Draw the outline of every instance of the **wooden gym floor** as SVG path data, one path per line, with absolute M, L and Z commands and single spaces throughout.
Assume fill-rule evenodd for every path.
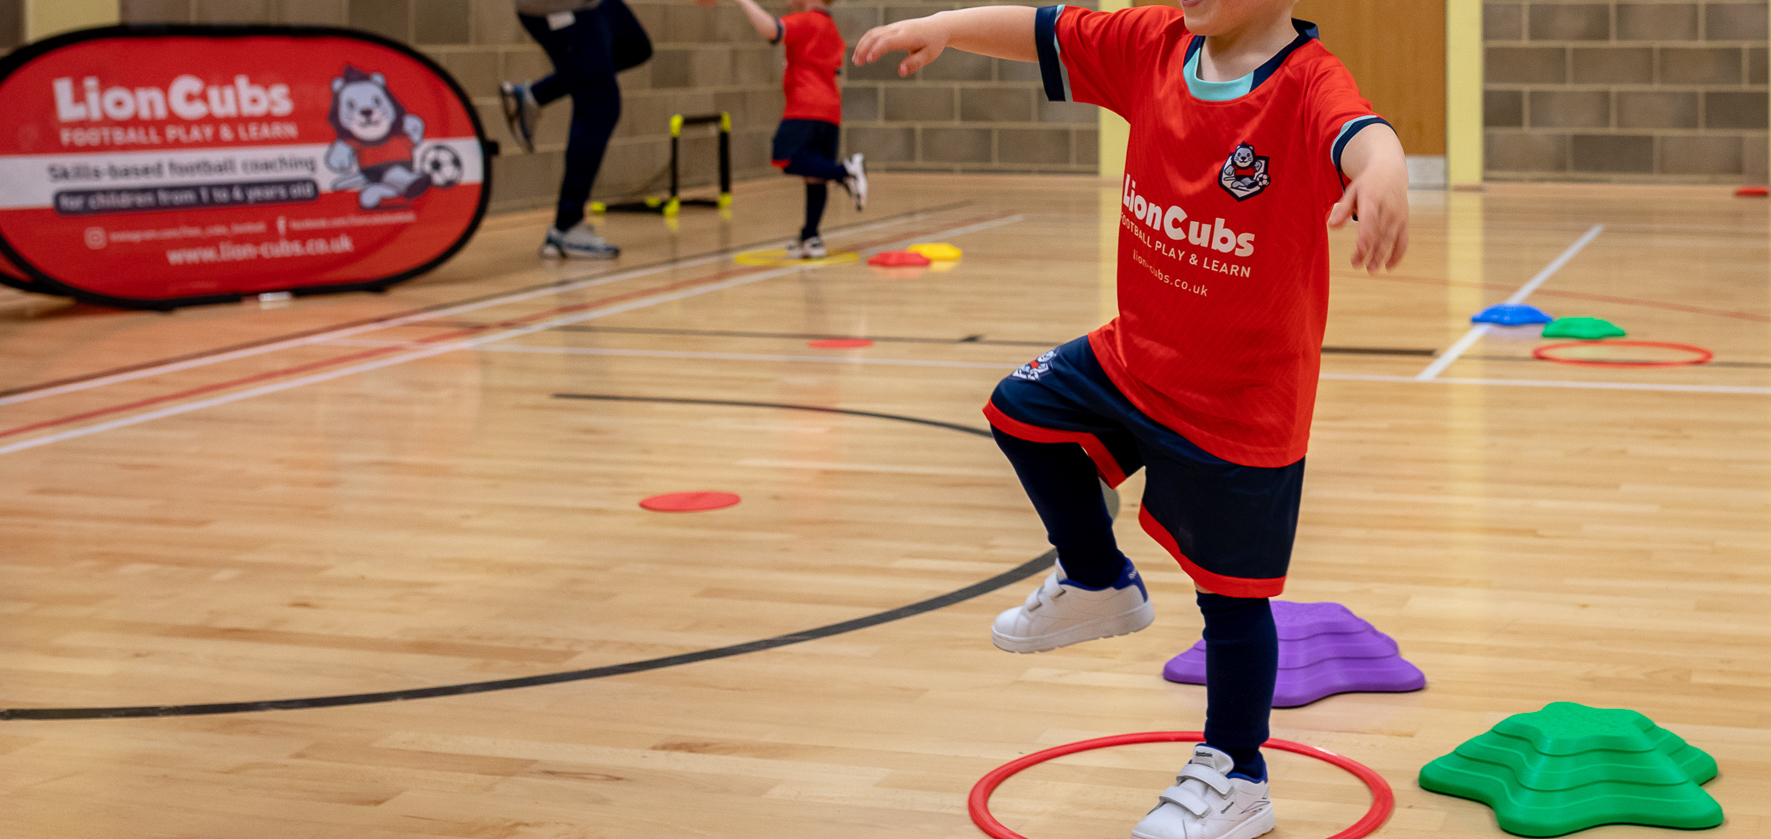
M 532 256 L 544 215 L 496 217 L 454 263 L 389 293 L 134 314 L 8 294 L 0 299 L 0 709 L 0 837 L 756 837 L 981 837 L 965 815 L 965 793 L 988 769 L 1033 749 L 1110 733 L 1199 727 L 1204 691 L 1160 680 L 1161 665 L 1198 637 L 1188 581 L 1134 523 L 1140 479 L 1121 488 L 1121 541 L 1150 579 L 1160 622 L 1146 632 L 1032 657 L 996 652 L 986 636 L 990 616 L 1022 599 L 1032 579 L 894 612 L 1022 569 L 1046 550 L 1037 520 L 983 429 L 979 407 L 1002 374 L 1100 322 L 1108 311 L 1117 190 L 1092 179 L 885 175 L 866 214 L 832 212 L 830 243 L 853 251 L 948 240 L 967 252 L 953 270 L 890 277 L 855 261 L 811 268 L 738 265 L 733 252 L 776 245 L 797 226 L 800 189 L 785 179 L 741 186 L 733 222 L 690 209 L 674 234 L 655 217 L 613 217 L 607 232 L 628 249 L 618 264 L 540 264 Z M 1420 791 L 1418 767 L 1507 716 L 1559 700 L 1639 710 L 1718 758 L 1726 837 L 1771 833 L 1771 263 L 1766 206 L 1710 188 L 1519 186 L 1416 195 L 1413 251 L 1399 273 L 1374 279 L 1343 269 L 1351 233 L 1335 234 L 1333 313 L 1289 599 L 1341 601 L 1391 635 L 1431 680 L 1418 694 L 1350 694 L 1274 714 L 1274 734 L 1348 754 L 1388 777 L 1399 802 L 1381 837 L 1499 837 L 1487 807 Z M 1031 839 L 1123 837 L 1185 757 L 1174 744 L 1092 752 L 1027 771 L 997 793 L 997 814 Z M 1509 329 L 1470 336 L 1469 315 L 1536 282 L 1528 300 L 1556 314 L 1607 317 L 1641 339 L 1703 346 L 1714 363 L 1661 369 L 1573 366 L 1530 358 L 1538 338 Z M 1359 818 L 1368 797 L 1350 776 L 1300 757 L 1273 755 L 1279 839 L 1324 838 Z M 691 515 L 641 511 L 641 497 L 701 488 L 741 493 L 739 507 Z M 798 643 L 741 645 L 850 621 L 863 623 Z M 815 350 L 810 339 L 870 336 L 870 349 Z M 1676 351 L 1617 349 L 1612 358 L 1672 358 Z M 1593 836 L 1649 836 L 1648 828 L 1611 827 Z

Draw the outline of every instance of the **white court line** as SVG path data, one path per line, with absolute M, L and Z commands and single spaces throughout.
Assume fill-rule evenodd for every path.
M 731 253 L 723 251 L 716 254 L 584 279 L 437 310 L 432 310 L 205 357 L 170 363 L 0 398 L 0 406 L 19 403 L 131 381 L 333 340 L 429 320 L 441 319 L 487 308 L 572 292 L 679 269 L 689 268 L 730 259 Z M 892 221 L 884 221 L 842 231 L 832 238 L 845 237 L 912 222 L 918 219 L 911 217 Z
M 1601 225 L 1595 225 L 1503 302 L 1507 304 L 1517 304 L 1523 301 L 1598 236 L 1605 227 Z M 1450 348 L 1413 378 L 1424 381 L 1434 379 L 1490 331 L 1492 324 L 1482 323 L 1474 326 Z
M 1771 387 L 1715 385 L 1609 382 L 1589 382 L 1565 380 L 1537 380 L 1444 377 L 1424 380 L 1417 376 L 1405 376 L 1362 374 L 1340 374 L 1322 373 L 1318 378 L 1325 380 L 1418 383 L 1425 381 L 1448 384 L 1611 390 L 1764 395 L 1771 395 Z
M 473 349 L 495 342 L 660 304 L 733 288 L 806 270 L 804 266 L 794 265 L 720 282 L 559 317 L 526 326 L 488 334 L 469 339 L 442 343 L 425 349 L 282 382 L 271 384 L 97 424 L 68 430 L 0 446 L 3 455 L 173 416 L 327 381 L 458 350 Z M 1025 216 L 1016 215 L 925 235 L 929 237 L 952 237 L 1020 222 Z M 873 250 L 882 250 L 904 240 L 898 240 Z

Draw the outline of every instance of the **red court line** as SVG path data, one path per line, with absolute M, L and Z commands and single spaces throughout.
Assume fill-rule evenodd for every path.
M 4 438 L 139 409 L 357 361 L 404 352 L 421 345 L 440 343 L 496 329 L 524 326 L 553 317 L 596 308 L 640 297 L 716 283 L 728 279 L 781 268 L 771 265 L 741 267 L 699 277 L 567 305 L 493 323 L 457 329 L 394 346 L 365 350 L 166 394 L 29 424 L 0 431 L 0 438 Z M 906 236 L 898 235 L 861 244 L 856 251 L 918 236 L 931 231 L 926 229 Z M 981 217 L 956 226 L 962 227 L 988 220 Z M 941 229 L 951 229 L 954 225 L 944 225 Z

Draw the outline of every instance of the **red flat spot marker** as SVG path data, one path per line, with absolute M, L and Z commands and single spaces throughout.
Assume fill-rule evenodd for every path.
M 875 255 L 868 259 L 867 265 L 882 267 L 926 267 L 932 264 L 932 260 L 922 254 L 906 251 L 887 251 Z
M 874 342 L 868 339 L 852 338 L 842 338 L 840 339 L 821 339 L 810 341 L 807 346 L 818 349 L 846 349 L 865 348 L 874 346 Z
M 648 510 L 667 512 L 688 512 L 714 510 L 737 505 L 741 500 L 740 496 L 732 493 L 704 491 L 672 493 L 649 497 L 640 502 L 641 507 Z
M 1050 748 L 1018 758 L 991 771 L 974 785 L 968 799 L 968 812 L 974 823 L 992 839 L 1027 839 L 1003 825 L 991 813 L 988 806 L 990 795 L 1006 779 L 1031 766 L 1068 754 L 1122 745 L 1163 742 L 1203 742 L 1203 732 L 1145 732 L 1096 738 Z M 1343 756 L 1312 746 L 1274 738 L 1266 742 L 1264 746 L 1307 756 L 1332 764 L 1353 774 L 1366 784 L 1373 800 L 1366 813 L 1351 826 L 1333 835 L 1328 839 L 1361 839 L 1374 831 L 1386 821 L 1394 807 L 1394 792 L 1382 776 L 1364 765 Z
M 1771 196 L 1771 187 L 1763 186 L 1744 186 L 1737 189 L 1734 194 L 1738 197 L 1762 197 Z

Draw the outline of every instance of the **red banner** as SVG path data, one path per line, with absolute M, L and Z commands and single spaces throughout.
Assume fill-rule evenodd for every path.
M 247 294 L 377 288 L 423 273 L 453 255 L 477 229 L 490 191 L 484 132 L 465 94 L 440 66 L 401 44 L 363 33 L 315 27 L 110 27 L 75 33 L 18 50 L 0 68 L 0 279 L 34 291 L 53 291 L 113 304 L 161 307 L 234 299 Z

